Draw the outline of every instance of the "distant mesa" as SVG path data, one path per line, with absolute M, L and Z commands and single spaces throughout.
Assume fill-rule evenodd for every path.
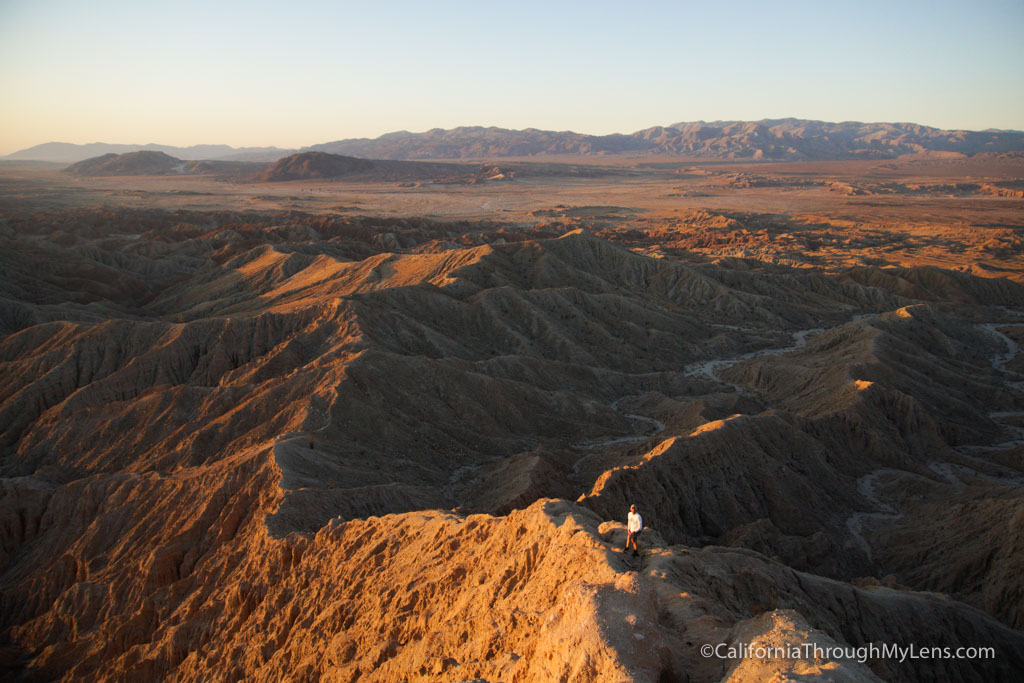
M 375 166 L 374 162 L 364 159 L 321 152 L 304 152 L 280 159 L 274 163 L 262 174 L 261 179 L 270 182 L 297 180 L 332 179 L 372 171 Z

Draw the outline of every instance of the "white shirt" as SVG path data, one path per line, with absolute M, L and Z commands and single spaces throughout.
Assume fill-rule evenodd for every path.
M 633 533 L 643 530 L 643 522 L 640 513 L 628 512 L 628 531 Z

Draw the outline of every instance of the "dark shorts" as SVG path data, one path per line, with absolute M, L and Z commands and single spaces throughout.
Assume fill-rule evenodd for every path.
M 627 531 L 627 543 L 632 540 L 637 539 L 641 534 L 643 530 L 632 532 Z

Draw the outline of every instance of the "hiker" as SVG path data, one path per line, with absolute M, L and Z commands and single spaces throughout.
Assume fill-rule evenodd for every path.
M 637 537 L 644 528 L 642 517 L 637 511 L 635 504 L 632 504 L 628 516 L 626 546 L 625 551 L 629 550 L 631 543 L 633 550 L 633 557 L 639 557 L 639 553 L 637 543 Z

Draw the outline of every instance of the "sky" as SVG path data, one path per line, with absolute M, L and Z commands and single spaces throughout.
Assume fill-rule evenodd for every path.
M 112 0 L 0 0 L 0 155 L 48 141 L 300 147 L 339 139 L 470 125 L 567 130 L 591 134 L 624 133 L 677 122 L 795 117 L 831 121 L 904 121 L 946 128 L 1024 130 L 1024 0 L 903 2 L 689 2 L 519 1 L 513 2 L 261 1 L 148 2 Z

